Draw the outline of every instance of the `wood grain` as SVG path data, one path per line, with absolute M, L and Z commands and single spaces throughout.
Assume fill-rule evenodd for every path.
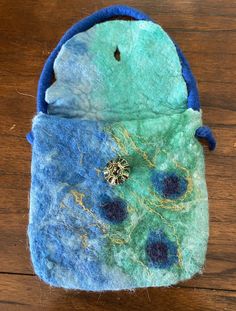
M 102 293 L 103 294 L 77 292 L 51 288 L 35 277 L 30 260 L 27 237 L 28 209 L 28 193 L 30 182 L 31 147 L 25 140 L 26 133 L 30 130 L 31 120 L 35 112 L 35 100 L 38 78 L 45 60 L 64 32 L 75 22 L 103 6 L 120 3 L 117 1 L 95 1 L 73 0 L 68 1 L 56 0 L 27 1 L 0 0 L 0 177 L 0 306 L 0 310 L 122 310 L 190 310 L 236 310 L 236 302 L 236 166 L 236 90 L 235 86 L 236 68 L 235 58 L 236 50 L 236 0 L 207 0 L 203 1 L 185 0 L 141 0 L 122 1 L 144 11 L 162 26 L 182 48 L 190 63 L 198 82 L 203 112 L 204 123 L 210 125 L 216 135 L 218 144 L 215 152 L 211 153 L 204 147 L 206 158 L 206 176 L 209 194 L 210 216 L 210 237 L 206 265 L 203 274 L 169 289 L 151 289 L 132 292 Z
M 51 311 L 74 310 L 82 311 L 89 310 L 105 311 L 136 310 L 144 310 L 151 311 L 155 309 L 165 311 L 174 310 L 178 311 L 215 310 L 216 304 L 217 303 L 218 310 L 234 311 L 233 304 L 236 300 L 236 296 L 235 292 L 229 291 L 218 291 L 202 289 L 181 288 L 157 289 L 150 288 L 148 289 L 142 289 L 135 291 L 127 291 L 96 293 L 87 293 L 76 291 L 66 291 L 59 289 L 48 288 L 43 282 L 39 282 L 34 276 L 3 275 L 0 283 L 2 290 L 0 294 L 0 299 L 3 310 L 15 310 L 19 311 L 24 310 L 44 310 Z

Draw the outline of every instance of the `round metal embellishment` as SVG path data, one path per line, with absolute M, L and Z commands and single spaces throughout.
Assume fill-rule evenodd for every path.
M 118 157 L 117 159 L 109 161 L 106 166 L 104 170 L 104 176 L 107 181 L 112 185 L 117 185 L 122 183 L 129 178 L 130 168 L 129 164 L 128 163 L 125 159 Z

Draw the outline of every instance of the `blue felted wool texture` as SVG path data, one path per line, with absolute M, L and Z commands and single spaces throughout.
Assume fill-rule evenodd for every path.
M 51 286 L 95 291 L 129 289 L 153 286 L 168 286 L 190 278 L 202 269 L 205 258 L 208 236 L 208 206 L 204 170 L 203 149 L 195 137 L 201 137 L 210 140 L 210 147 L 214 149 L 214 138 L 208 128 L 202 126 L 198 95 L 195 81 L 188 64 L 182 53 L 160 26 L 148 21 L 111 21 L 94 25 L 97 21 L 101 22 L 114 15 L 130 15 L 139 19 L 149 19 L 144 15 L 126 7 L 115 7 L 103 11 L 75 26 L 64 36 L 46 64 L 39 83 L 38 106 L 39 113 L 34 119 L 30 139 L 34 141 L 32 152 L 32 177 L 30 197 L 30 215 L 28 231 L 32 262 L 37 275 Z M 109 162 L 124 158 L 130 166 L 130 176 L 123 184 L 113 186 L 105 179 L 104 170 Z M 50 84 L 52 64 L 55 72 L 55 83 Z M 116 59 L 114 53 L 118 48 L 121 59 Z
M 110 148 L 116 144 L 100 129 L 99 124 L 75 119 L 61 119 L 41 114 L 34 120 L 33 131 L 35 139 L 33 148 L 32 165 L 32 180 L 30 206 L 30 217 L 28 233 L 30 240 L 30 248 L 34 267 L 36 272 L 40 277 L 51 285 L 69 288 L 77 288 L 91 290 L 101 290 L 106 277 L 106 288 L 118 289 L 126 279 L 119 271 L 118 275 L 115 267 L 109 269 L 102 266 L 99 260 L 105 241 L 102 231 L 105 226 L 101 221 L 96 222 L 96 214 L 92 211 L 87 213 L 84 205 L 95 206 L 100 202 L 102 193 L 110 194 L 111 190 L 108 184 L 102 179 L 98 179 L 96 167 L 103 167 L 116 153 Z M 84 198 L 78 194 L 89 191 L 91 195 Z M 89 247 L 85 248 L 89 238 Z M 78 210 L 79 203 L 83 205 Z
M 63 118 L 40 113 L 34 120 L 33 125 L 34 141 L 32 163 L 32 180 L 30 200 L 30 221 L 28 230 L 32 260 L 37 275 L 51 285 L 65 288 L 91 290 L 95 291 L 128 289 L 151 286 L 168 286 L 189 278 L 201 270 L 205 257 L 208 235 L 208 222 L 207 195 L 204 174 L 204 166 L 202 148 L 194 136 L 195 129 L 201 125 L 201 114 L 190 109 L 180 115 L 162 116 L 154 119 L 108 122 Z M 130 179 L 118 186 L 111 186 L 105 179 L 102 172 L 108 161 L 122 155 L 131 165 Z

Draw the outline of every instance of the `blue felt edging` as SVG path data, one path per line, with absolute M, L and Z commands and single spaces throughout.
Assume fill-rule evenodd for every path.
M 50 86 L 52 82 L 53 76 L 53 67 L 54 61 L 58 54 L 63 44 L 76 34 L 87 30 L 95 25 L 95 24 L 103 22 L 113 17 L 118 16 L 128 16 L 133 18 L 137 20 L 142 20 L 153 21 L 150 17 L 144 13 L 140 11 L 130 7 L 121 5 L 114 5 L 102 9 L 83 19 L 72 26 L 63 36 L 56 47 L 52 52 L 48 58 L 44 66 L 38 83 L 37 100 L 37 112 L 47 113 L 47 103 L 45 100 L 45 92 Z M 188 92 L 188 96 L 187 107 L 196 110 L 200 111 L 200 104 L 197 86 L 189 64 L 183 53 L 176 43 L 174 42 L 182 67 L 182 74 L 187 85 Z M 213 135 L 207 134 L 205 138 L 208 142 L 210 150 L 213 150 L 215 147 L 212 149 L 212 139 Z M 33 141 L 33 136 L 31 131 L 27 136 L 27 139 L 32 145 Z M 197 131 L 202 133 L 199 129 Z M 195 136 L 199 137 L 197 133 Z
M 33 132 L 31 130 L 28 134 L 27 132 L 26 138 L 28 142 L 32 145 L 34 140 Z
M 200 103 L 198 91 L 196 81 L 193 75 L 189 64 L 183 53 L 177 44 L 174 42 L 176 48 L 182 67 L 182 74 L 187 86 L 188 94 L 188 96 L 187 107 L 199 111 L 200 109 Z
M 201 126 L 203 127 L 200 127 L 196 130 L 195 135 L 196 138 L 204 139 L 208 142 L 209 150 L 213 151 L 216 147 L 216 140 L 210 128 L 206 126 Z

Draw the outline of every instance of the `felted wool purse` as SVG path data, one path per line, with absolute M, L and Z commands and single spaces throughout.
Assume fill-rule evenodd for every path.
M 208 202 L 205 178 L 203 149 L 197 138 L 207 139 L 210 149 L 215 149 L 215 140 L 209 128 L 202 126 L 202 121 L 197 86 L 188 64 L 181 51 L 162 28 L 150 20 L 145 14 L 125 6 L 113 6 L 101 10 L 74 25 L 63 37 L 46 62 L 39 81 L 37 103 L 37 112 L 28 139 L 32 144 L 32 178 L 30 196 L 30 211 L 28 232 L 32 262 L 37 275 L 51 286 L 94 291 L 115 290 L 157 286 L 168 286 L 190 278 L 201 270 L 204 263 L 208 238 Z M 134 20 L 120 20 L 120 16 L 128 16 Z

